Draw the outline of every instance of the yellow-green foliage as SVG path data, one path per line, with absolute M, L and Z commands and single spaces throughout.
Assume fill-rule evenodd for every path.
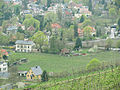
M 27 29 L 29 26 L 34 26 L 34 28 L 39 29 L 40 23 L 37 19 L 33 18 L 32 15 L 26 15 L 25 19 L 23 23 Z
M 101 64 L 99 60 L 95 58 L 93 59 L 87 64 L 87 68 L 88 70 L 92 70 L 97 69 L 100 65 Z

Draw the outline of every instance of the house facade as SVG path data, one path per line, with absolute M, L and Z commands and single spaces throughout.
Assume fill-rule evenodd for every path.
M 41 76 L 43 71 L 42 70 L 40 67 L 41 66 L 34 66 L 36 67 L 31 67 L 29 71 L 27 72 L 26 76 L 27 80 L 33 80 L 37 79 L 41 80 Z
M 22 40 L 18 40 L 14 43 L 16 44 L 16 49 L 14 49 L 18 52 L 33 52 L 33 51 L 35 44 L 33 41 L 28 41 Z
M 9 26 L 6 31 L 6 33 L 7 35 L 16 34 L 17 32 L 18 27 L 14 26 Z
M 0 71 L 1 73 L 6 72 L 8 72 L 8 66 L 6 62 L 1 61 L 0 64 Z

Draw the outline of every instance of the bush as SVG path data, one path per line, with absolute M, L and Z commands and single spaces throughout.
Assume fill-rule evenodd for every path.
M 53 48 L 54 49 L 49 49 L 48 53 L 49 52 L 51 54 L 57 54 L 61 52 L 57 49 Z
M 42 79 L 42 82 L 48 81 L 48 75 L 46 71 L 44 70 L 41 76 L 42 77 L 41 81 Z
M 100 62 L 98 59 L 95 58 L 91 60 L 87 65 L 87 70 L 95 70 L 99 68 L 101 63 Z

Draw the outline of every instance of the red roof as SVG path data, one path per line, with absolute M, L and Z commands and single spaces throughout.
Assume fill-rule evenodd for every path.
M 76 4 L 76 7 L 80 7 L 84 5 L 81 4 Z
M 78 29 L 78 33 L 80 37 L 84 35 L 84 31 L 79 28 Z
M 52 26 L 50 27 L 60 29 L 61 27 L 59 24 L 55 23 L 50 25 Z
M 70 15 L 70 12 L 66 11 L 65 12 L 66 15 Z
M 8 53 L 5 49 L 1 49 L 0 52 L 3 54 L 1 55 L 6 55 L 7 57 Z
M 87 26 L 91 28 L 91 32 L 96 32 L 96 29 L 93 27 L 89 26 Z
M 35 28 L 32 26 L 31 26 L 26 29 L 29 31 L 35 31 Z

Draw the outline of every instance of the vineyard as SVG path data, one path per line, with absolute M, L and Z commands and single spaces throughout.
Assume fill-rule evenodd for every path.
M 36 89 L 44 90 L 42 89 L 47 90 L 113 90 L 111 89 L 119 90 L 120 88 L 120 69 L 114 69 L 113 71 L 103 72 L 105 73 L 100 73 L 93 75 L 89 76 L 89 75 L 87 76 L 73 79 L 64 81 L 63 82 L 59 82 L 49 86 L 41 86 L 38 88 Z
M 116 64 L 112 65 L 110 64 L 104 67 L 105 68 L 101 71 L 102 70 L 98 70 L 94 71 L 94 74 L 93 74 L 88 71 L 81 72 L 73 74 L 75 75 L 79 74 L 80 75 L 79 77 L 75 77 L 71 79 L 69 77 L 69 80 L 67 74 L 66 76 L 67 79 L 65 80 L 57 81 L 57 79 L 62 77 L 60 76 L 58 76 L 56 80 L 56 81 L 55 81 L 51 83 L 47 82 L 49 83 L 39 84 L 34 86 L 28 87 L 31 88 L 33 90 L 119 90 L 120 88 L 120 63 L 119 66 L 117 62 Z M 65 77 L 64 75 L 63 73 L 63 77 Z

